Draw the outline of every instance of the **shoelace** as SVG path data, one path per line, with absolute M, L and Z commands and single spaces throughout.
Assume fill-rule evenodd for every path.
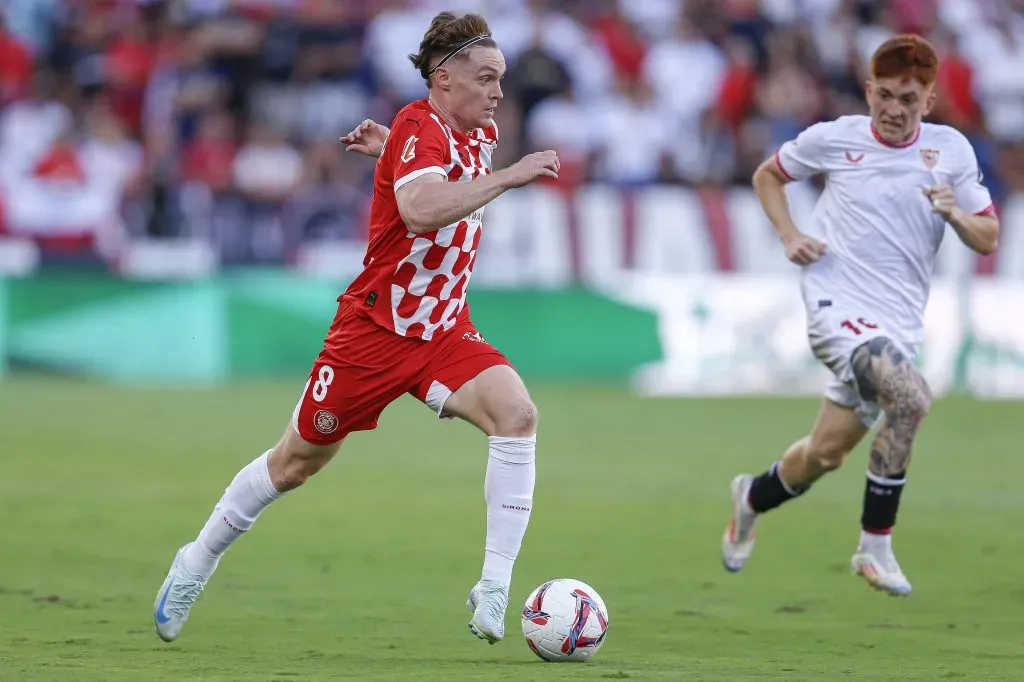
M 184 574 L 174 584 L 168 597 L 166 611 L 178 617 L 184 616 L 188 609 L 193 605 L 205 586 L 203 581 L 195 577 Z
M 735 523 L 735 542 L 744 542 L 748 541 L 753 530 L 757 516 L 745 510 L 739 515 L 739 519 Z
M 507 608 L 507 594 L 501 588 L 483 589 L 488 615 L 496 622 L 502 624 L 504 620 L 504 615 Z

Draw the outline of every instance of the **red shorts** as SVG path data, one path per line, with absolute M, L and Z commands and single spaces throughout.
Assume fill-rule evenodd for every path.
M 507 358 L 482 338 L 468 319 L 430 341 L 402 336 L 378 325 L 354 309 L 350 303 L 342 301 L 292 417 L 292 426 L 305 441 L 319 445 L 338 443 L 350 432 L 374 429 L 384 408 L 405 393 L 410 393 L 441 415 L 445 403 L 452 393 L 486 369 L 499 365 L 511 365 Z

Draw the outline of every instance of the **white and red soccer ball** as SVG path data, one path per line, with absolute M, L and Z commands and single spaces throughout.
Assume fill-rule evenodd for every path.
M 534 590 L 527 599 L 523 611 L 522 625 L 523 633 L 531 650 L 543 660 L 552 662 L 585 661 L 597 652 L 604 643 L 609 623 L 608 611 L 600 595 L 586 583 L 573 579 L 555 579 L 544 583 Z

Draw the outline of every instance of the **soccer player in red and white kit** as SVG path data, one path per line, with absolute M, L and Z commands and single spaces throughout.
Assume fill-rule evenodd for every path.
M 859 545 L 851 560 L 852 569 L 874 587 L 891 594 L 908 595 L 912 588 L 893 554 L 891 538 L 915 436 L 933 401 L 928 386 L 913 364 L 923 338 L 923 319 L 936 254 L 948 224 L 967 247 L 985 255 L 996 249 L 999 226 L 972 147 L 964 135 L 947 126 L 921 123 L 934 104 L 939 59 L 931 44 L 916 35 L 900 35 L 887 40 L 873 55 L 870 80 L 865 87 L 870 116 L 848 116 L 811 126 L 764 163 L 754 175 L 753 185 L 792 262 L 802 266 L 801 287 L 806 309 L 810 348 L 833 373 L 811 433 L 790 446 L 781 459 L 760 476 L 740 475 L 732 481 L 733 515 L 722 540 L 723 563 L 731 572 L 743 568 L 753 550 L 755 525 L 760 515 L 804 493 L 823 475 L 838 468 L 880 417 L 882 422 L 872 444 L 864 494 Z M 796 227 L 787 206 L 784 184 L 820 173 L 827 182 L 805 234 Z
M 491 172 L 491 158 L 499 137 L 492 117 L 501 99 L 505 62 L 482 16 L 442 13 L 434 18 L 416 54 L 409 56 L 427 82 L 428 97 L 404 107 L 396 116 L 375 171 L 369 243 L 363 270 L 339 299 L 337 313 L 282 439 L 236 474 L 196 538 L 179 549 L 154 604 L 156 630 L 163 640 L 174 641 L 227 548 L 252 526 L 264 509 L 324 467 L 336 454 L 345 436 L 354 431 L 375 429 L 381 410 L 407 392 L 413 395 L 442 417 L 458 417 L 478 426 L 489 438 L 489 455 L 484 486 L 488 521 L 482 575 L 469 594 L 470 628 L 475 635 L 492 643 L 501 639 L 513 566 L 529 522 L 534 488 L 537 412 L 519 375 L 504 356 L 478 333 L 470 318 L 465 293 L 477 254 L 484 206 L 503 192 L 543 177 L 557 177 L 559 162 L 553 150 L 531 154 L 504 170 Z M 363 126 L 346 138 L 351 147 L 369 151 L 381 126 Z

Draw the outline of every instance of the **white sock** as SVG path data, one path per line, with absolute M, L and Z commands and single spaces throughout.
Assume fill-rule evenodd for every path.
M 250 529 L 261 512 L 282 494 L 274 486 L 271 480 L 268 463 L 270 451 L 267 451 L 241 470 L 234 478 L 215 507 L 212 514 L 194 542 L 186 551 L 183 560 L 188 571 L 208 577 L 216 568 L 220 558 L 232 543 L 245 532 Z
M 510 584 L 514 562 L 517 556 L 530 519 L 535 481 L 535 460 L 536 436 L 517 438 L 491 436 L 489 440 L 489 456 L 485 479 L 485 499 L 487 506 L 487 530 L 482 579 L 496 581 L 506 585 Z
M 861 530 L 860 545 L 861 550 L 873 553 L 878 552 L 886 552 L 891 550 L 892 537 L 890 533 L 880 534 L 874 534 Z

